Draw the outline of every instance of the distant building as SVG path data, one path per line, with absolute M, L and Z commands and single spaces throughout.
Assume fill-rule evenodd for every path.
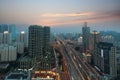
M 15 41 L 16 37 L 16 25 L 14 24 L 10 24 L 8 28 L 8 30 L 11 35 L 11 40 L 14 41 Z
M 0 44 L 2 44 L 3 38 L 3 33 L 0 33 Z
M 82 28 L 82 32 L 83 42 L 83 46 L 84 52 L 87 52 L 89 50 L 89 46 L 90 34 L 90 27 L 87 26 L 87 22 L 85 22 L 83 27 Z
M 16 41 L 16 42 L 20 43 L 20 42 L 24 44 L 24 47 L 28 47 L 27 44 L 28 46 L 27 41 L 28 43 L 27 34 L 23 31 L 21 31 L 21 32 L 17 34 Z
M 9 32 L 8 31 L 4 31 L 3 35 L 3 39 L 2 43 L 5 44 L 11 44 L 11 37 Z
M 116 49 L 113 45 L 112 43 L 100 42 L 98 43 L 97 44 L 97 53 L 93 55 L 95 55 L 94 60 L 96 66 L 102 70 L 100 71 L 104 71 L 103 72 L 112 76 L 116 76 L 117 74 L 116 58 Z
M 73 37 L 73 33 L 69 32 L 70 33 L 66 33 L 66 37 L 69 41 L 70 38 L 71 41 Z
M 97 43 L 101 41 L 101 39 L 100 35 L 97 31 L 93 31 L 90 37 L 90 50 L 95 50 L 96 48 Z
M 101 36 L 102 42 L 105 42 L 114 43 L 115 41 L 114 37 L 111 35 L 104 35 L 106 36 Z
M 1 45 L 0 48 L 0 62 L 4 62 L 15 61 L 17 57 L 16 47 L 7 45 Z
M 0 27 L 0 33 L 4 33 L 4 31 L 8 31 L 9 29 L 8 30 L 8 25 L 6 24 L 1 24 Z
M 0 27 L 0 33 L 5 33 L 3 32 L 8 31 L 11 35 L 11 40 L 15 40 L 16 34 L 16 25 L 14 24 L 6 25 L 8 24 L 1 24 Z
M 78 40 L 79 43 L 82 43 L 83 39 L 83 37 L 79 37 Z
M 79 32 L 80 33 L 75 33 L 75 37 L 78 38 L 83 35 Z
M 60 38 L 64 38 L 67 39 L 69 37 L 66 37 L 66 33 L 65 35 L 62 31 L 60 34 L 54 33 L 54 38 L 57 34 L 57 36 L 60 36 Z

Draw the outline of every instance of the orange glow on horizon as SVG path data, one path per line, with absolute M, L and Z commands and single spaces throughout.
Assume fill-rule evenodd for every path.
M 43 17 L 71 17 L 84 16 L 89 16 L 94 14 L 91 12 L 86 12 L 84 13 L 54 13 L 56 14 L 52 13 L 47 13 L 40 15 Z
M 94 23 L 103 22 L 108 22 L 116 20 L 118 17 L 109 15 L 109 16 L 105 14 L 96 12 L 86 12 L 84 13 L 72 13 L 62 14 L 56 13 L 58 14 L 52 14 L 46 13 L 40 16 L 40 19 L 39 19 L 34 23 L 37 24 L 50 26 L 56 26 L 69 25 L 80 24 L 84 22 Z

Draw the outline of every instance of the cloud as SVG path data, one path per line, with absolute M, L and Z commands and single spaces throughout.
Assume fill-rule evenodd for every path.
M 84 13 L 47 13 L 40 15 L 43 17 L 71 17 L 84 16 L 89 16 L 93 14 L 94 13 L 88 12 Z
M 37 15 L 35 15 L 31 17 L 28 17 L 31 15 L 21 17 L 17 16 L 17 17 L 12 16 L 8 17 L 5 19 L 4 17 L 0 16 L 1 19 L 0 22 L 4 21 L 5 22 L 13 23 L 14 22 L 30 24 L 46 25 L 50 26 L 63 25 L 79 24 L 80 24 L 86 21 L 89 23 L 103 22 L 103 23 L 112 21 L 116 21 L 119 22 L 120 20 L 120 10 L 114 10 L 110 11 L 98 11 L 94 12 L 90 11 L 91 12 L 80 12 L 64 13 L 41 13 Z M 14 19 L 18 18 L 17 19 L 17 20 Z
M 57 25 L 63 25 L 78 24 L 83 23 L 85 21 L 93 23 L 99 22 L 103 22 L 104 23 L 105 22 L 118 21 L 116 22 L 120 21 L 120 10 L 115 10 L 111 11 L 107 11 L 95 12 L 90 12 L 78 13 L 74 13 L 60 14 L 45 14 L 41 16 L 44 17 L 50 18 L 48 22 L 49 22 L 48 25 L 54 25 L 52 26 Z M 53 19 L 55 20 L 52 20 Z
M 84 21 L 82 20 L 89 21 L 94 21 L 92 20 L 96 21 L 107 20 L 105 21 L 116 20 L 120 20 L 120 11 L 106 11 L 102 12 L 94 12 L 94 15 L 92 15 L 89 17 L 83 19 L 81 18 L 72 20 L 75 21 Z

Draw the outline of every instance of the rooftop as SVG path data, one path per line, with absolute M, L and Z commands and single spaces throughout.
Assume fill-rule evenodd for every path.
M 30 76 L 28 71 L 16 71 L 9 73 L 6 77 L 6 79 L 18 79 L 16 80 L 23 79 L 28 79 Z

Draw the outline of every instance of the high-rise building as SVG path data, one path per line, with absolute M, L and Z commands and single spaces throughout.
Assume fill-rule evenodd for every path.
M 50 28 L 48 27 L 44 27 L 36 25 L 31 25 L 29 28 L 29 43 L 28 41 L 29 45 L 28 43 L 29 47 L 28 45 L 29 53 L 29 54 L 33 59 L 34 57 L 34 63 L 37 63 L 38 62 L 39 64 L 44 63 L 42 64 L 48 63 L 48 65 L 45 66 L 48 66 L 49 65 L 49 60 L 47 58 L 49 57 L 46 55 L 50 55 L 48 53 L 49 48 L 50 36 Z M 46 68 L 48 69 L 48 67 L 42 66 L 44 65 L 40 66 L 39 65 L 35 68 L 39 70 Z M 40 62 L 42 63 L 39 63 Z
M 3 39 L 2 43 L 5 44 L 11 44 L 11 37 L 9 32 L 8 31 L 4 31 L 3 35 Z
M 110 75 L 115 76 L 117 76 L 117 65 L 116 52 L 117 52 L 116 47 L 111 47 L 109 58 L 111 59 L 109 60 L 110 66 Z
M 1 25 L 0 26 L 0 33 L 5 33 L 3 32 L 8 31 L 11 35 L 11 40 L 15 40 L 16 34 L 16 28 L 15 24 L 9 24 L 11 25 L 3 24 Z
M 16 25 L 14 24 L 10 24 L 8 28 L 9 33 L 11 33 L 11 40 L 13 40 L 14 41 L 16 37 Z
M 97 43 L 101 41 L 101 39 L 100 34 L 96 31 L 94 30 L 91 35 L 90 38 L 90 50 L 95 50 L 96 48 Z
M 43 30 L 42 26 L 34 25 L 33 25 L 29 27 L 29 45 L 28 43 L 29 47 L 29 55 L 32 57 L 42 57 L 42 53 L 43 43 Z
M 97 44 L 97 53 L 95 55 L 94 61 L 96 66 L 101 69 L 104 73 L 109 74 L 112 76 L 118 75 L 117 74 L 117 72 L 116 67 L 117 69 L 116 64 L 116 50 L 112 43 L 100 42 L 98 43 Z
M 16 39 L 16 40 L 19 44 L 20 42 L 24 44 L 24 47 L 27 47 L 27 42 L 28 38 L 27 40 L 27 34 L 23 31 L 21 31 L 21 32 L 17 34 Z
M 117 75 L 119 75 L 120 73 L 120 47 L 116 47 L 116 52 L 117 64 Z
M 0 33 L 4 33 L 4 31 L 8 31 L 8 25 L 4 24 L 1 24 L 0 27 Z
M 90 33 L 90 27 L 87 26 L 87 22 L 85 22 L 83 27 L 82 28 L 82 32 L 83 42 L 83 46 L 84 52 L 87 52 L 89 49 L 89 45 Z
M 0 33 L 0 44 L 2 44 L 3 37 L 3 33 Z
M 90 36 L 90 50 L 92 55 L 91 60 L 92 58 L 92 63 L 94 66 L 95 61 L 94 63 L 95 60 L 94 59 L 97 52 L 97 43 L 101 41 L 101 39 L 100 35 L 97 31 L 93 31 L 91 35 Z
M 82 41 L 83 37 L 79 37 L 78 40 L 79 43 L 82 43 L 83 39 Z
M 50 36 L 50 27 L 45 26 L 43 29 L 43 51 L 44 49 L 43 53 L 47 53 L 45 52 L 48 51 L 49 49 Z M 43 54 L 43 55 L 44 55 L 45 54 Z
M 36 25 L 33 25 L 29 27 L 29 55 L 32 57 L 39 57 L 37 56 L 42 57 L 46 54 L 47 49 L 48 50 L 50 39 L 50 27 L 44 27 Z
M 17 56 L 16 47 L 7 45 L 1 45 L 0 48 L 0 62 L 14 61 L 16 60 Z

